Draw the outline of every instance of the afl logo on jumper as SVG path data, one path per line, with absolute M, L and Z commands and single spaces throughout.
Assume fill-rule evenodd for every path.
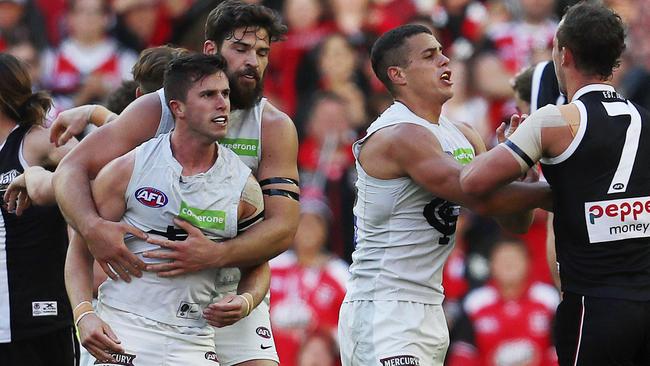
M 257 335 L 264 338 L 269 339 L 271 338 L 271 334 L 270 330 L 265 327 L 258 327 L 256 330 Z
M 161 191 L 157 189 L 150 187 L 143 187 L 136 190 L 135 197 L 139 202 L 148 207 L 155 208 L 159 208 L 164 206 L 168 203 L 168 199 L 166 195 Z

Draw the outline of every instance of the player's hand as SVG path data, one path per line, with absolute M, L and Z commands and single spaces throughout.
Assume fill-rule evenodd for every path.
M 518 127 L 528 116 L 527 114 L 517 115 L 519 114 L 513 114 L 510 119 L 509 125 L 504 122 L 496 129 L 496 135 L 498 143 L 502 143 L 514 133 Z
M 204 317 L 210 325 L 219 328 L 233 324 L 246 316 L 247 308 L 248 306 L 245 300 L 240 295 L 228 294 L 216 303 L 211 304 L 203 310 L 203 315 Z
M 175 225 L 187 232 L 188 236 L 184 241 L 173 241 L 163 238 L 150 236 L 147 240 L 148 242 L 169 250 L 156 250 L 143 253 L 144 258 L 168 259 L 169 263 L 151 264 L 147 265 L 146 270 L 156 272 L 162 277 L 170 277 L 202 270 L 207 268 L 218 267 L 217 263 L 211 261 L 210 258 L 219 258 L 224 248 L 224 245 L 217 245 L 203 234 L 200 229 L 193 226 L 188 222 L 178 218 L 174 218 Z
M 113 360 L 112 355 L 108 352 L 123 353 L 124 351 L 121 342 L 111 329 L 111 327 L 95 314 L 92 313 L 85 316 L 79 321 L 78 326 L 79 336 L 81 344 L 87 349 L 90 354 L 98 360 L 102 361 L 109 360 Z
M 122 222 L 114 222 L 101 219 L 93 226 L 92 231 L 84 237 L 91 253 L 104 272 L 113 280 L 120 278 L 129 283 L 131 279 L 130 274 L 140 278 L 142 275 L 141 269 L 145 269 L 145 263 L 128 250 L 124 242 L 124 237 L 126 233 L 131 234 L 143 240 L 147 239 L 148 235 L 140 230 L 132 226 Z
M 96 106 L 93 105 L 85 105 L 73 108 L 60 112 L 50 128 L 50 142 L 59 147 L 64 145 L 73 137 L 80 134 L 85 128 L 89 122 L 90 115 Z
M 3 200 L 5 205 L 5 209 L 9 212 L 15 212 L 18 217 L 31 205 L 31 200 L 28 194 L 26 185 L 25 174 L 23 173 L 15 178 L 10 184 L 3 196 Z

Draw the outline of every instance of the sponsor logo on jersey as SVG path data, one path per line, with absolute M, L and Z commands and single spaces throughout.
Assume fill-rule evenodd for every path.
M 272 338 L 271 337 L 271 333 L 269 329 L 265 327 L 258 327 L 256 330 L 256 334 L 263 338 L 268 339 Z
M 111 365 L 134 366 L 134 362 L 133 362 L 136 357 L 136 355 L 124 353 L 120 353 L 110 352 L 110 354 L 114 359 L 110 361 L 104 361 L 96 360 L 93 365 L 107 366 Z
M 458 148 L 454 150 L 451 154 L 454 158 L 456 160 L 462 165 L 466 165 L 468 164 L 473 160 L 474 156 L 474 151 L 470 148 Z
M 420 366 L 419 358 L 415 356 L 409 355 L 398 355 L 380 359 L 381 366 Z
M 176 315 L 178 318 L 193 319 L 195 320 L 200 318 L 201 314 L 200 308 L 199 304 L 182 301 L 180 304 Z
M 190 207 L 186 202 L 182 201 L 179 212 L 179 217 L 189 222 L 194 226 L 205 229 L 225 230 L 226 216 L 225 211 L 215 210 L 207 210 Z
M 164 192 L 154 188 L 150 187 L 142 187 L 137 189 L 135 193 L 135 197 L 139 202 L 148 207 L 155 208 L 159 208 L 164 206 L 168 203 L 168 199 Z
M 36 317 L 39 316 L 54 316 L 58 315 L 57 301 L 42 301 L 38 302 L 32 302 L 32 316 Z
M 585 203 L 585 217 L 589 239 L 590 243 L 606 242 L 634 238 L 650 237 L 650 196 L 642 197 Z
M 15 169 L 10 170 L 10 171 L 0 174 L 0 185 L 9 185 L 20 173 Z M 4 189 L 6 190 L 6 186 Z
M 243 156 L 249 156 L 256 157 L 258 152 L 259 140 L 257 139 L 235 138 L 224 138 L 219 140 L 219 143 L 226 147 L 230 149 L 238 155 Z
M 206 360 L 212 361 L 217 363 L 219 362 L 216 353 L 211 351 L 212 352 L 206 352 L 204 356 Z

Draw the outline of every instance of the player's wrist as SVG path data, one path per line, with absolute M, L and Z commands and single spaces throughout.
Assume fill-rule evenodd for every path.
M 241 297 L 244 302 L 245 308 L 243 317 L 244 317 L 248 316 L 251 312 L 253 308 L 253 298 L 251 294 L 246 292 L 244 293 L 236 295 L 240 297 Z

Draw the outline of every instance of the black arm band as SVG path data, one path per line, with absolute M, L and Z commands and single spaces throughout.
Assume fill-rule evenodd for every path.
M 245 231 L 245 230 L 262 219 L 264 215 L 264 211 L 261 211 L 259 214 L 251 218 L 245 220 L 239 223 L 237 228 L 239 233 L 240 232 Z
M 521 149 L 511 141 L 506 139 L 505 144 L 508 147 L 515 153 L 523 160 L 524 160 L 529 167 L 532 167 L 534 164 L 533 160 Z
M 262 193 L 269 196 L 283 196 L 289 198 L 291 198 L 297 201 L 299 201 L 299 197 L 300 197 L 298 193 L 282 189 L 264 189 L 266 190 L 262 190 Z
M 299 182 L 296 180 L 291 178 L 281 177 L 272 177 L 259 181 L 259 186 L 264 186 L 272 184 L 292 184 L 298 186 L 299 186 Z

